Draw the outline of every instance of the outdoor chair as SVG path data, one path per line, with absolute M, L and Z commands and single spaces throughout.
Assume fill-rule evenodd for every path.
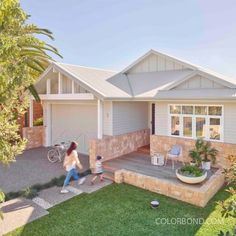
M 175 146 L 172 146 L 170 150 L 167 152 L 165 164 L 166 165 L 169 158 L 172 162 L 172 169 L 174 169 L 175 161 L 182 161 L 183 165 L 184 165 L 183 157 L 182 152 L 182 146 L 178 145 L 173 145 Z

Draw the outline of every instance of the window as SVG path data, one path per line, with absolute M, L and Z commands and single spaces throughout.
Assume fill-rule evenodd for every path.
M 193 106 L 183 106 L 182 109 L 182 113 L 185 114 L 193 114 Z
M 203 117 L 196 117 L 196 137 L 199 138 L 204 138 L 206 133 L 205 128 L 206 130 L 206 119 Z
M 210 139 L 216 140 L 220 140 L 220 123 L 221 123 L 219 118 L 210 118 L 209 129 L 210 133 L 209 131 L 210 135 Z
M 195 115 L 207 115 L 207 106 L 195 106 Z
M 176 136 L 190 138 L 197 138 L 201 137 L 210 140 L 214 140 L 223 141 L 223 106 L 215 105 L 181 105 L 178 104 L 174 105 L 169 105 L 170 132 L 170 136 Z
M 181 114 L 181 106 L 171 105 L 170 108 L 170 113 L 173 114 Z
M 216 106 L 210 106 L 209 109 L 209 113 L 207 114 L 211 115 L 220 116 L 222 115 L 222 107 Z
M 172 116 L 171 119 L 171 135 L 179 136 L 180 134 L 180 124 L 179 117 L 177 116 Z

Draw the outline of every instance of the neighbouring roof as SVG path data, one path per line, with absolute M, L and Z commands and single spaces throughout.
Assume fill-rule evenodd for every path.
M 79 81 L 89 91 L 95 94 L 95 95 L 104 99 L 140 99 L 138 100 L 147 99 L 225 99 L 236 99 L 236 80 L 224 76 L 187 62 L 153 50 L 150 51 L 120 72 L 80 66 L 54 62 L 50 66 L 57 71 L 59 71 L 71 79 Z M 182 69 L 175 70 L 157 71 L 133 73 L 128 72 L 150 55 L 164 56 L 169 60 L 175 61 L 177 63 L 182 66 Z M 216 83 L 221 85 L 223 88 L 199 89 L 187 89 L 183 90 L 174 88 L 196 75 L 205 76 Z M 44 81 L 46 72 L 41 77 L 39 81 L 36 85 L 39 85 Z

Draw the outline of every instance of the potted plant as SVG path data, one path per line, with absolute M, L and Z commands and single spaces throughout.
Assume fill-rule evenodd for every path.
M 190 150 L 189 152 L 189 156 L 193 159 L 190 161 L 190 165 L 193 166 L 200 166 L 201 162 L 201 153 L 196 150 Z
M 200 138 L 198 139 L 197 139 L 195 143 L 195 147 L 194 149 L 189 151 L 189 156 L 190 156 L 192 160 L 190 161 L 190 165 L 195 166 L 200 166 L 201 162 L 201 159 L 202 147 L 204 143 L 204 141 Z
M 203 146 L 202 144 L 201 153 L 202 158 L 203 156 L 202 161 L 202 169 L 209 170 L 210 170 L 211 166 L 211 162 L 212 163 L 214 164 L 216 159 L 217 153 L 218 155 L 218 150 L 214 148 L 211 147 L 211 142 L 207 141 L 208 142 L 204 142 Z
M 182 168 L 176 170 L 176 175 L 178 179 L 185 183 L 192 184 L 197 184 L 203 182 L 207 177 L 207 171 L 199 168 L 200 167 L 195 166 L 188 165 L 181 167 Z

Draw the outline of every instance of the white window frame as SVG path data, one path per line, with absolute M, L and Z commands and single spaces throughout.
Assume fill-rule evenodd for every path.
M 196 118 L 205 118 L 206 124 L 206 133 L 204 139 L 207 140 L 217 142 L 224 142 L 224 105 L 220 104 L 168 104 L 168 135 L 172 137 L 180 138 L 193 139 L 197 139 L 196 134 Z M 216 118 L 220 119 L 220 140 L 210 139 L 209 134 L 209 124 L 210 118 Z M 192 137 L 188 137 L 183 135 L 183 117 L 192 117 Z M 179 135 L 172 135 L 171 132 L 171 116 L 175 116 L 179 117 L 180 125 Z M 214 115 L 208 115 L 209 110 L 210 109 L 208 108 L 213 106 L 222 107 L 222 113 L 220 116 Z M 206 106 L 207 108 L 207 114 L 205 115 L 195 115 L 195 107 L 198 106 Z M 193 114 L 182 114 L 182 106 L 193 106 Z M 170 113 L 170 107 L 172 106 L 181 106 L 181 114 L 174 114 Z

